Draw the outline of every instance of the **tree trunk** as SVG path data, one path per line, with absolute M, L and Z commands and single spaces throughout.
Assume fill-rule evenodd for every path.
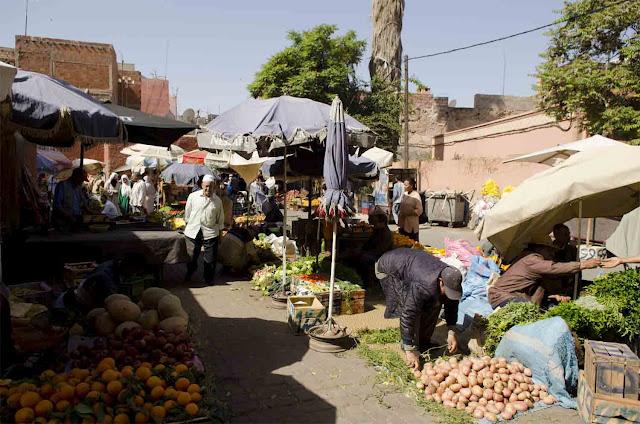
M 369 69 L 371 80 L 377 79 L 380 82 L 386 82 L 399 83 L 401 76 L 402 44 L 401 39 L 401 35 L 403 16 L 405 4 L 405 0 L 372 0 L 372 21 L 373 25 L 372 48 L 371 58 L 369 64 Z

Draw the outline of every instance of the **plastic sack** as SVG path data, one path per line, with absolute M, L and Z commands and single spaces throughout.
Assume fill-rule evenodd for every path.
M 440 258 L 441 261 L 450 266 L 459 270 L 462 275 L 463 281 L 465 277 L 467 272 L 467 267 L 465 267 L 463 263 L 456 257 L 458 256 L 454 254 L 448 257 L 444 257 Z
M 283 237 L 281 236 L 275 238 L 272 243 L 272 248 L 271 246 L 272 251 L 276 256 L 281 257 L 283 253 Z M 297 250 L 296 243 L 292 240 L 287 237 L 286 248 L 286 253 L 287 257 L 291 258 L 295 258 Z
M 462 295 L 458 310 L 458 324 L 464 326 L 473 319 L 476 314 L 484 316 L 488 316 L 493 310 L 488 300 L 487 293 L 487 284 L 492 274 L 495 273 L 499 274 L 500 270 L 497 264 L 493 260 L 479 256 L 472 256 L 470 266 L 462 284 Z
M 479 255 L 478 250 L 465 240 L 460 239 L 458 240 L 453 240 L 446 238 L 444 239 L 445 249 L 445 253 L 447 257 L 453 256 L 455 254 L 465 267 L 469 267 L 471 263 L 471 257 Z
M 576 409 L 577 405 L 575 400 L 571 397 L 570 392 L 574 392 L 577 386 L 579 369 L 573 337 L 567 325 L 561 317 L 554 317 L 525 325 L 519 325 L 511 328 L 503 337 L 495 353 L 495 357 L 505 357 L 509 361 L 518 361 L 532 370 L 535 383 L 548 385 L 549 393 L 558 399 L 559 405 L 567 408 Z

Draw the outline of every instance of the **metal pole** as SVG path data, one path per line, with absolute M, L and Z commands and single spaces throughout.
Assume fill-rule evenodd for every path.
M 81 143 L 80 154 L 80 163 L 79 168 L 81 168 L 82 170 L 84 163 L 84 151 L 85 147 L 83 143 Z
M 287 191 L 287 147 L 285 143 L 284 152 L 284 180 L 283 184 L 284 190 L 284 199 L 283 238 L 282 269 L 283 267 L 282 276 L 282 293 L 285 294 L 286 290 L 285 288 L 286 284 L 286 262 L 287 228 L 287 197 L 286 199 Z
M 336 261 L 337 239 L 337 217 L 335 217 L 333 223 L 332 247 L 331 260 L 330 287 L 329 295 L 328 316 L 327 320 L 330 324 L 332 319 L 333 301 L 334 294 L 335 274 Z
M 408 55 L 404 55 L 404 135 L 403 133 L 404 141 L 404 152 L 403 156 L 404 162 L 404 168 L 406 169 L 410 166 L 408 165 L 409 159 L 409 97 L 408 64 Z
M 580 199 L 578 209 L 578 221 L 577 230 L 578 234 L 577 241 L 578 241 L 577 246 L 577 256 L 576 260 L 580 263 L 580 251 L 581 233 L 582 215 L 583 211 L 582 206 L 583 206 L 582 201 Z M 573 299 L 577 299 L 578 295 L 578 288 L 581 277 L 581 271 L 575 274 L 574 280 L 574 284 Z
M 25 0 L 25 26 L 24 35 L 27 36 L 28 18 L 28 6 L 29 0 Z

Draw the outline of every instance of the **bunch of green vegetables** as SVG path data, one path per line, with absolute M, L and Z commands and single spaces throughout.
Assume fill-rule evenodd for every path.
M 515 302 L 506 305 L 492 313 L 488 318 L 484 348 L 488 355 L 493 355 L 499 343 L 506 332 L 515 325 L 527 324 L 542 319 L 542 314 L 539 308 L 536 304 L 529 302 Z

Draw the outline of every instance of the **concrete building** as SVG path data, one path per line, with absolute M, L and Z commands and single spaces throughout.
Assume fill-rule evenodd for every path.
M 422 161 L 410 161 L 410 166 L 419 168 L 419 185 L 421 190 L 452 190 L 465 191 L 478 190 L 487 179 L 492 178 L 502 187 L 509 185 L 516 186 L 525 179 L 534 174 L 548 168 L 548 166 L 528 163 L 501 163 L 505 160 L 534 151 L 585 138 L 586 134 L 581 130 L 576 122 L 566 121 L 560 122 L 540 111 L 531 111 L 448 132 L 433 137 L 430 144 L 421 148 L 433 159 Z

